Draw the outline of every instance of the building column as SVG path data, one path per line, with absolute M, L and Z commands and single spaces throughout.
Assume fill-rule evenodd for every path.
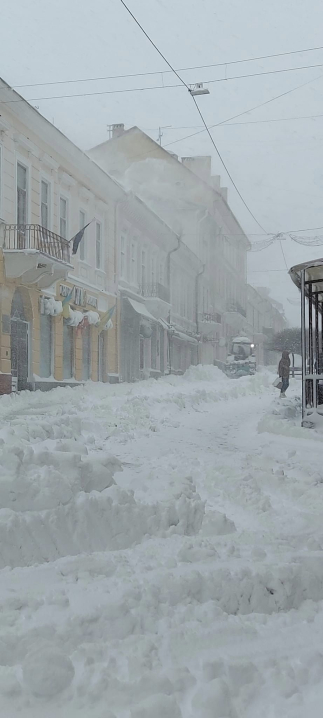
M 63 318 L 62 314 L 53 318 L 54 324 L 54 376 L 55 380 L 59 381 L 63 381 Z
M 99 377 L 98 378 L 99 360 L 98 352 L 99 344 L 99 333 L 97 328 L 93 327 L 91 339 L 91 380 L 97 382 Z
M 82 381 L 83 376 L 83 352 L 82 335 L 82 331 L 78 331 L 76 327 L 75 334 L 75 341 L 74 345 L 75 349 L 74 366 L 75 379 L 78 381 Z

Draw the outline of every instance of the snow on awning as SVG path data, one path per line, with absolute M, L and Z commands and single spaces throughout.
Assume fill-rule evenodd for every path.
M 185 341 L 196 345 L 198 344 L 198 340 L 191 336 L 183 332 L 177 331 L 175 331 L 174 335 L 173 333 L 173 338 L 178 339 L 182 340 L 180 341 Z
M 161 318 L 158 321 L 161 326 L 168 331 L 170 331 L 173 327 L 165 320 Z
M 151 320 L 155 322 L 156 321 L 155 317 L 152 316 L 144 304 L 128 297 L 128 301 L 136 313 L 142 316 L 147 319 Z

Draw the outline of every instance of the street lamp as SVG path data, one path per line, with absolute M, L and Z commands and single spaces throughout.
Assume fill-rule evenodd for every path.
M 204 88 L 203 82 L 199 82 L 189 86 L 189 91 L 192 96 L 205 95 L 210 93 L 208 88 Z

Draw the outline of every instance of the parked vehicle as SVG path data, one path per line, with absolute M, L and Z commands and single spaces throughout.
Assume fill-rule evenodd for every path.
M 231 352 L 227 357 L 225 370 L 227 375 L 237 378 L 238 377 L 255 374 L 256 370 L 256 360 L 254 352 L 254 345 L 247 336 L 237 337 L 232 339 Z

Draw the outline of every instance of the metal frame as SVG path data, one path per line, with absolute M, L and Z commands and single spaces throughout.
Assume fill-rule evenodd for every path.
M 323 320 L 323 258 L 292 267 L 289 273 L 293 281 L 299 289 L 301 294 L 301 340 L 302 362 L 302 426 L 314 424 L 316 416 L 323 416 L 323 342 L 322 338 Z

